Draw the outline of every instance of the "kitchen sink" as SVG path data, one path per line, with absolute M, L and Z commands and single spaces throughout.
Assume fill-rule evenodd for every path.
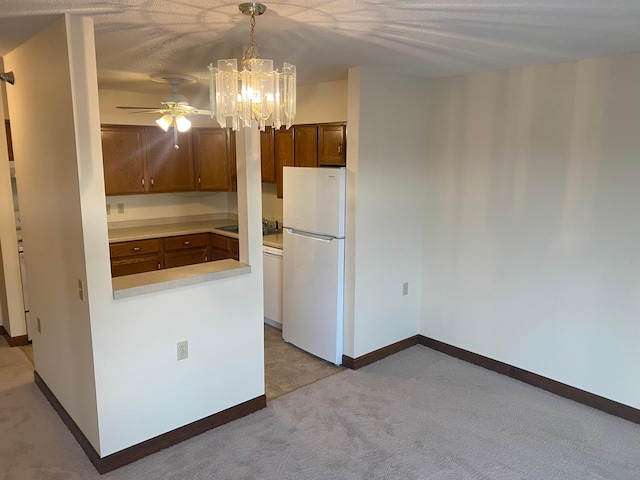
M 230 226 L 217 227 L 218 230 L 221 230 L 234 233 L 238 233 L 239 232 L 238 227 L 238 225 L 228 225 Z M 264 227 L 263 226 L 262 231 L 263 236 L 265 235 L 269 235 L 279 233 L 281 232 L 281 230 L 270 227 Z

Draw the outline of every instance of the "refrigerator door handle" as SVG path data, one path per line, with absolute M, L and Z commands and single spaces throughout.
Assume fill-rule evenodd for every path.
M 326 242 L 330 242 L 333 240 L 337 239 L 337 237 L 312 233 L 285 227 L 284 230 L 286 230 L 288 234 L 299 236 L 308 237 L 321 241 Z

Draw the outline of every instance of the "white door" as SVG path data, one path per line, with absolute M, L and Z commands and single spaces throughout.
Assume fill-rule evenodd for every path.
M 344 239 L 324 239 L 296 234 L 284 230 L 283 257 L 283 339 L 314 355 L 338 365 L 342 363 L 343 345 L 343 303 L 344 267 Z

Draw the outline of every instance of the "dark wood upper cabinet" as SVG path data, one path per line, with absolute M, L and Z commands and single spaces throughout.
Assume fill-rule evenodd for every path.
M 148 191 L 156 193 L 194 191 L 195 183 L 191 136 L 191 131 L 178 133 L 178 149 L 175 148 L 173 131 L 165 132 L 157 127 L 146 127 L 147 143 L 147 171 L 149 179 Z
M 276 171 L 274 145 L 274 132 L 272 127 L 266 127 L 265 131 L 260 131 L 261 173 L 262 182 L 269 183 L 276 183 Z
M 10 122 L 9 120 L 5 120 L 5 126 L 6 136 L 8 151 L 8 155 L 9 161 L 14 161 L 12 143 L 11 131 L 10 126 Z
M 103 163 L 106 195 L 113 195 L 145 193 L 147 181 L 146 166 L 146 145 L 145 127 L 132 126 L 103 125 L 101 133 L 102 139 Z
M 346 166 L 346 125 L 318 125 L 318 166 Z
M 234 191 L 236 182 L 235 153 L 235 135 L 229 129 L 213 128 L 195 128 L 178 135 L 178 150 L 174 144 L 173 131 L 165 132 L 157 127 L 147 126 L 115 125 L 102 125 L 103 163 L 106 195 L 177 192 L 185 192 L 198 190 L 211 191 Z
M 276 171 L 277 198 L 283 198 L 283 166 L 294 166 L 294 127 L 287 129 L 284 126 L 279 129 L 274 131 L 274 151 Z
M 232 191 L 233 182 L 232 177 L 233 170 L 231 165 L 230 157 L 229 133 L 228 129 L 216 128 L 199 128 L 193 130 L 194 146 L 194 155 L 197 173 L 197 189 L 203 191 Z
M 295 141 L 295 151 L 294 158 L 295 166 L 300 167 L 318 167 L 317 152 L 318 139 L 317 132 L 317 126 L 313 125 L 309 126 L 305 125 L 291 127 L 294 129 Z

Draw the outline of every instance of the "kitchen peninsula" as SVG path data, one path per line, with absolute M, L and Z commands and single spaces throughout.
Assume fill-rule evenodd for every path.
M 112 282 L 114 299 L 124 298 L 243 274 L 250 272 L 250 266 L 239 261 L 238 233 L 228 230 L 229 225 L 237 225 L 237 220 L 231 215 L 225 218 L 212 219 L 190 218 L 177 218 L 165 220 L 161 223 L 147 222 L 127 222 L 126 226 L 110 226 L 109 237 L 113 278 Z M 282 233 L 278 232 L 263 237 L 263 244 L 282 249 Z

